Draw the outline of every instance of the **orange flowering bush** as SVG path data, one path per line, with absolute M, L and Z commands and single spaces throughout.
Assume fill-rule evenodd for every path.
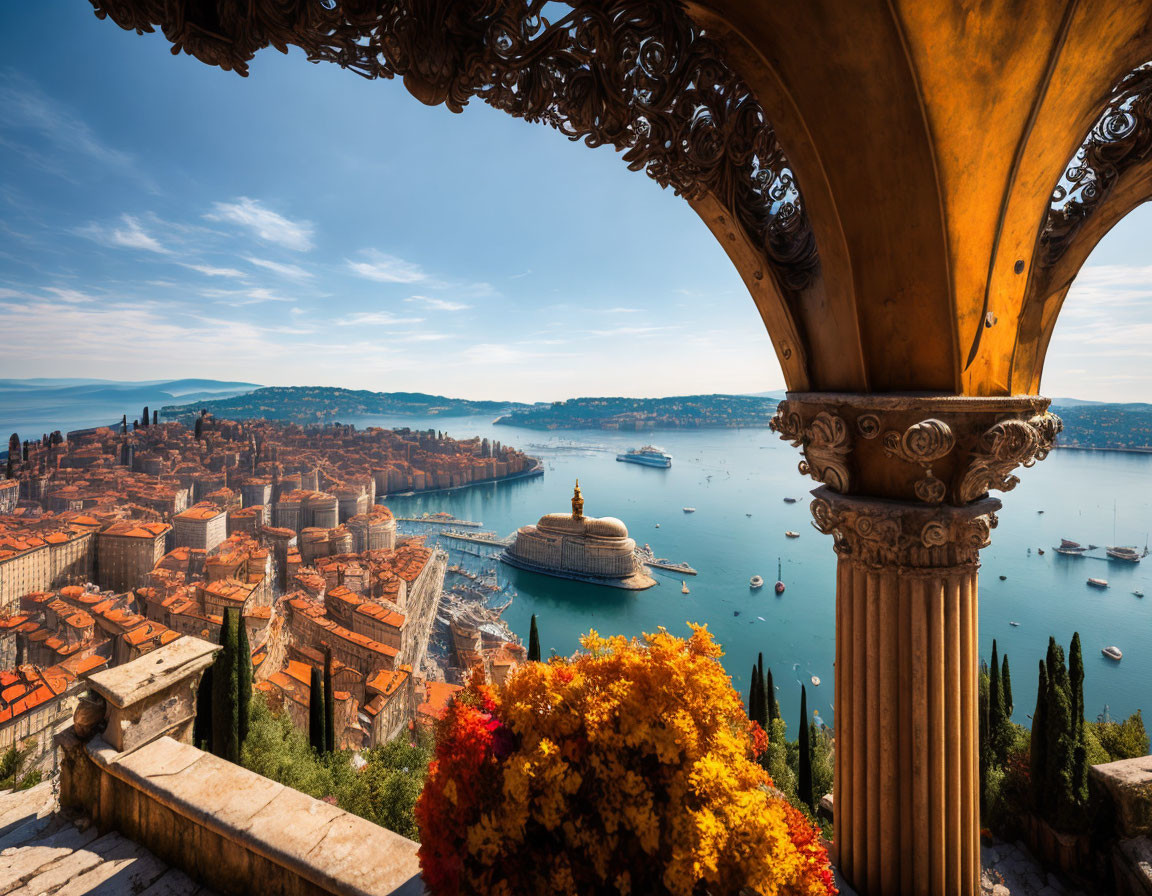
M 679 639 L 662 630 L 637 640 L 588 634 L 581 642 L 587 653 L 525 665 L 497 692 L 476 676 L 450 706 L 438 730 L 437 750 L 416 813 L 421 832 L 420 857 L 425 883 L 436 896 L 572 894 L 629 894 L 683 896 L 738 894 L 817 896 L 835 893 L 827 856 L 814 827 L 770 789 L 771 782 L 753 756 L 764 744 L 717 659 L 722 654 L 705 627 L 693 626 L 690 638 Z

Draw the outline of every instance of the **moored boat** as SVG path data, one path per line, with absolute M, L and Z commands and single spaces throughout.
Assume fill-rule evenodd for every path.
M 693 507 L 683 507 L 682 509 L 684 513 L 688 514 L 689 513 L 693 513 L 697 510 Z
M 797 502 L 797 499 L 793 497 L 784 497 L 783 500 L 786 503 L 792 504 Z
M 682 594 L 689 594 L 690 590 L 687 585 L 686 581 L 682 580 Z
M 786 537 L 791 538 L 799 538 L 799 533 L 789 530 L 785 532 Z
M 819 686 L 821 683 L 821 679 L 817 676 L 813 675 L 811 678 L 811 682 L 813 686 Z
M 1105 589 L 1109 587 L 1108 580 L 1094 577 L 1090 577 L 1087 581 L 1088 585 L 1096 588 Z
M 1102 649 L 1102 654 L 1108 658 L 1118 662 L 1122 659 L 1122 652 L 1117 646 L 1112 645 Z
M 782 594 L 785 590 L 785 586 L 782 580 L 782 563 L 778 557 L 778 579 L 774 586 L 775 592 L 778 595 Z
M 1053 549 L 1058 553 L 1067 556 L 1081 556 L 1089 549 L 1080 543 L 1067 539 L 1062 539 L 1060 545 Z
M 1109 546 L 1105 548 L 1107 556 L 1111 559 L 1134 563 L 1138 563 L 1144 555 L 1139 552 L 1137 548 L 1126 546 Z
M 758 589 L 762 587 L 764 583 L 763 578 L 759 575 L 753 575 L 749 582 L 749 587 L 752 589 Z

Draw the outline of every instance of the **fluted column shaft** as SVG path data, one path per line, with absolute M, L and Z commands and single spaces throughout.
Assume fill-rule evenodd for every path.
M 838 538 L 835 703 L 835 838 L 841 871 L 861 893 L 974 896 L 979 890 L 977 567 L 975 558 L 952 565 L 917 567 L 898 562 L 884 563 L 852 543 L 852 535 Z M 852 502 L 857 505 L 872 503 L 886 515 L 901 512 L 896 502 Z M 920 517 L 924 508 L 911 506 L 908 511 Z

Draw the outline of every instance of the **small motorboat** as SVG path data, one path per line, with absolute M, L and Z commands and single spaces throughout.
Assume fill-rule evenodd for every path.
M 783 500 L 785 503 L 792 504 L 797 502 L 797 499 L 793 497 L 785 497 Z
M 1045 552 L 1043 548 L 1039 548 L 1038 547 L 1037 552 L 1040 556 L 1042 556 L 1046 553 Z
M 999 578 L 1001 581 L 1005 581 L 1007 577 L 1006 575 L 1000 575 Z
M 684 513 L 694 513 L 697 509 L 693 507 L 683 507 L 682 509 Z
M 1133 595 L 1139 598 L 1143 598 L 1145 593 L 1141 590 L 1133 590 Z
M 733 612 L 733 616 L 735 617 L 739 617 L 740 615 L 740 611 L 738 610 L 734 610 Z
M 1109 587 L 1108 580 L 1094 577 L 1090 577 L 1087 581 L 1088 585 L 1096 588 L 1105 589 Z
M 787 530 L 785 533 L 786 537 L 791 538 L 798 538 L 800 534 L 791 530 Z
M 813 686 L 819 686 L 821 683 L 821 679 L 817 676 L 813 675 L 810 680 Z
M 1037 510 L 1037 514 L 1043 514 L 1046 512 L 1043 510 Z
M 1010 621 L 1009 624 L 1013 627 L 1019 627 L 1020 623 L 1017 621 Z
M 688 587 L 685 581 L 682 580 L 682 590 L 681 588 L 682 594 L 686 595 L 690 593 L 690 589 Z
M 658 523 L 656 523 L 655 526 L 655 528 L 660 528 L 660 524 Z
M 778 595 L 782 594 L 785 590 L 785 586 L 782 580 L 782 565 L 780 560 L 778 557 L 778 579 L 774 587 L 775 593 Z
M 1123 654 L 1119 648 L 1113 645 L 1103 648 L 1101 652 L 1104 656 L 1118 662 L 1122 659 Z
M 746 517 L 752 517 L 752 514 L 750 513 L 746 513 Z
M 764 583 L 763 578 L 759 575 L 755 575 L 751 577 L 749 584 L 750 589 L 758 589 L 762 587 Z

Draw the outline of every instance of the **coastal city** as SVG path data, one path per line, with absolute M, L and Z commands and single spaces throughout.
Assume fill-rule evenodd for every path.
M 238 611 L 246 628 L 256 686 L 272 707 L 285 710 L 302 729 L 307 727 L 309 665 L 322 664 L 325 649 L 333 656 L 340 748 L 354 749 L 386 743 L 402 730 L 434 723 L 475 662 L 500 681 L 525 655 L 518 638 L 499 626 L 499 612 L 489 609 L 492 588 L 458 566 L 448 569 L 447 555 L 418 536 L 397 538 L 397 520 L 377 496 L 447 489 L 540 473 L 538 460 L 481 438 L 460 443 L 436 433 L 219 421 L 205 413 L 192 425 L 150 422 L 147 407 L 139 420 L 120 425 L 9 443 L 8 477 L 0 485 L 0 666 L 6 669 L 0 715 L 0 751 L 21 743 L 32 750 L 30 768 L 53 769 L 52 730 L 72 713 L 89 673 L 127 663 L 186 634 L 218 642 L 225 611 Z
M 0 896 L 1152 896 L 1152 457 L 1152 0 L 826 3 L 652 0 L 85 0 L 0 5 L 0 653 Z

